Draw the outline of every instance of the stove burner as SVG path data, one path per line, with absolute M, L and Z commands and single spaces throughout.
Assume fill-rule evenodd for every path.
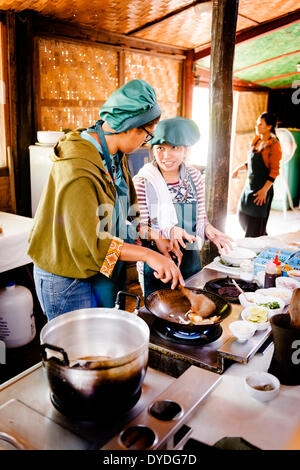
M 205 345 L 217 340 L 222 334 L 222 328 L 219 324 L 212 326 L 201 332 L 196 331 L 194 332 L 189 332 L 185 331 L 175 330 L 170 327 L 160 323 L 156 321 L 153 325 L 155 331 L 161 338 L 169 340 L 177 343 L 184 344 L 190 344 Z
M 77 407 L 71 406 L 66 403 L 64 403 L 54 396 L 52 392 L 50 394 L 50 399 L 54 407 L 62 414 L 70 418 L 76 419 L 82 421 L 99 421 L 107 420 L 111 421 L 115 417 L 119 418 L 121 414 L 125 413 L 135 406 L 140 398 L 142 390 L 141 391 L 141 387 L 136 394 L 132 396 L 132 397 L 125 405 L 121 406 L 115 406 L 113 410 L 110 406 L 108 411 L 105 405 L 98 409 L 85 407 L 85 409 L 80 409 L 77 405 Z

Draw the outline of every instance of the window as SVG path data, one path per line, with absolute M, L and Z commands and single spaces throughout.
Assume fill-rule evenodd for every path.
M 7 146 L 7 91 L 6 82 L 7 84 L 6 75 L 7 72 L 5 64 L 6 62 L 5 37 L 5 28 L 4 24 L 0 20 L 0 167 L 4 167 L 7 166 L 6 146 Z

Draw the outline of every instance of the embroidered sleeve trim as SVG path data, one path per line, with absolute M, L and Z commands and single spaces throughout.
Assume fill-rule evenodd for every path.
M 109 278 L 111 277 L 115 266 L 119 258 L 122 246 L 123 246 L 124 242 L 123 240 L 115 236 L 112 240 L 108 250 L 102 266 L 99 272 Z

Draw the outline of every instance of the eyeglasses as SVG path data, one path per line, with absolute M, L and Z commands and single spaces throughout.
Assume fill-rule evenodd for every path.
M 150 140 L 154 138 L 154 136 L 150 133 L 149 133 L 145 127 L 141 126 L 140 127 L 141 129 L 145 131 L 147 135 L 146 136 L 144 140 L 145 143 L 149 142 Z

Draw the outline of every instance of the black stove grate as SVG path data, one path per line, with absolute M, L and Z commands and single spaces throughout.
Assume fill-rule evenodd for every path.
M 222 334 L 222 328 L 219 324 L 212 326 L 201 332 L 191 332 L 176 330 L 156 320 L 155 320 L 152 327 L 158 335 L 162 338 L 176 343 L 190 345 L 205 345 L 217 340 Z

